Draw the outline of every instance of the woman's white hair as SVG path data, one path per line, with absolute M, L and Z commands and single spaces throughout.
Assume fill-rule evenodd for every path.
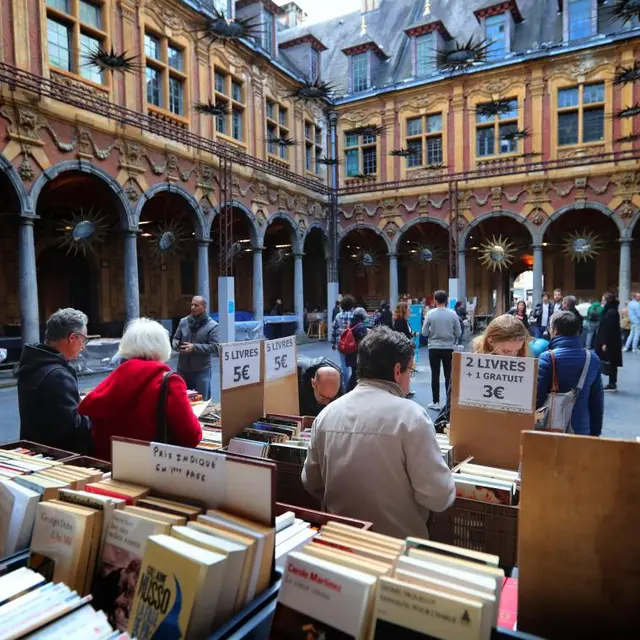
M 120 357 L 127 360 L 134 359 L 151 360 L 165 362 L 171 358 L 171 346 L 168 332 L 161 324 L 151 319 L 142 317 L 131 321 L 127 326 L 121 340 L 118 353 Z

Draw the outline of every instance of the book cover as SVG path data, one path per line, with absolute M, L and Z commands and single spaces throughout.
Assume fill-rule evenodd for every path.
M 154 638 L 204 638 L 211 632 L 222 582 L 225 556 L 199 548 L 166 535 L 157 535 L 149 538 L 145 552 L 131 612 L 128 632 L 139 640 L 150 640 Z
M 456 496 L 462 498 L 495 504 L 506 505 L 512 505 L 514 494 L 513 490 L 494 485 L 491 481 L 485 482 L 461 479 L 455 474 L 453 475 L 456 487 Z
M 170 525 L 150 520 L 143 517 L 116 509 L 112 514 L 106 532 L 98 569 L 98 578 L 95 583 L 94 592 L 94 601 L 96 608 L 104 610 L 111 625 L 122 631 L 128 627 L 130 611 L 144 553 L 149 536 L 169 532 Z
M 271 637 L 284 640 L 313 637 L 341 640 L 345 639 L 365 639 L 367 635 L 376 577 L 299 552 L 292 552 L 288 557 L 273 624 Z
M 10 542 L 10 534 L 15 498 L 12 492 L 7 489 L 4 481 L 0 481 L 0 558 L 10 555 L 11 552 L 8 550 Z
M 506 578 L 503 585 L 499 606 L 498 622 L 498 626 L 512 631 L 516 629 L 517 623 L 518 601 L 518 580 L 514 578 Z

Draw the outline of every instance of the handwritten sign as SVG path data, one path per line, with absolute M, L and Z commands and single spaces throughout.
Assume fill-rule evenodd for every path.
M 297 372 L 296 354 L 296 341 L 294 336 L 289 336 L 283 338 L 267 341 L 265 346 L 266 380 L 273 380 L 285 377 L 293 374 Z
M 222 347 L 222 389 L 225 390 L 244 386 L 259 383 L 261 374 L 260 368 L 261 360 L 261 341 L 251 341 L 248 342 L 224 344 Z
M 509 357 L 464 353 L 461 358 L 459 399 L 458 404 L 462 406 L 483 408 L 508 412 L 533 413 L 534 409 L 533 391 L 534 383 L 535 361 L 530 358 Z

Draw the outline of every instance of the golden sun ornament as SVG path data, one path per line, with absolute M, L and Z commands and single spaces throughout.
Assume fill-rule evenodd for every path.
M 501 235 L 498 237 L 492 236 L 491 239 L 482 244 L 480 248 L 480 261 L 486 268 L 494 271 L 501 271 L 509 266 L 513 263 L 515 253 L 514 244 Z
M 587 262 L 595 258 L 602 247 L 602 243 L 598 235 L 584 229 L 582 232 L 573 232 L 568 234 L 564 242 L 564 247 L 563 252 L 576 262 Z

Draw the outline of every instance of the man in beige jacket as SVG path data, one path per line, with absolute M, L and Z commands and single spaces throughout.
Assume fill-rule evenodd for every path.
M 407 536 L 428 537 L 427 522 L 430 510 L 439 512 L 448 508 L 455 500 L 455 487 L 451 472 L 443 461 L 431 419 L 423 408 L 407 398 L 414 366 L 414 343 L 400 333 L 382 327 L 369 332 L 360 344 L 358 355 L 358 386 L 351 392 L 327 406 L 314 421 L 308 454 L 302 474 L 303 484 L 310 493 L 322 501 L 329 512 L 372 522 L 374 531 L 403 538 Z

